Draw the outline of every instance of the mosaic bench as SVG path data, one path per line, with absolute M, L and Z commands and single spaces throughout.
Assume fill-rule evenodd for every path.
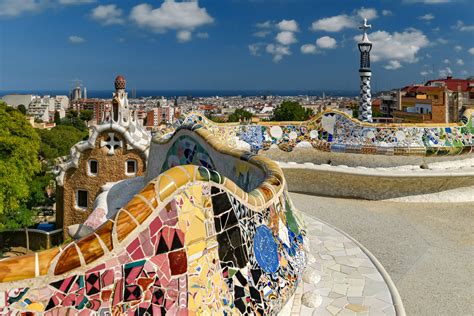
M 170 138 L 165 141 L 152 140 L 145 186 L 111 218 L 107 220 L 92 233 L 77 241 L 46 251 L 0 261 L 0 314 L 15 315 L 29 312 L 50 315 L 104 315 L 117 314 L 140 315 L 171 315 L 216 314 L 273 315 L 278 313 L 293 294 L 300 283 L 307 259 L 307 243 L 302 223 L 286 192 L 284 175 L 277 164 L 266 158 L 230 148 L 200 126 L 182 127 Z
M 283 151 L 290 152 L 299 147 L 331 152 L 379 155 L 418 156 L 436 156 L 459 155 L 473 152 L 474 110 L 467 109 L 459 124 L 434 124 L 387 124 L 363 123 L 338 110 L 328 110 L 317 115 L 307 121 L 299 122 L 262 122 L 255 124 L 241 125 L 237 123 L 215 123 L 206 118 L 202 113 L 192 112 L 182 120 L 182 124 L 189 124 L 196 123 L 204 126 L 224 141 L 234 146 L 245 148 L 256 153 L 268 150 L 272 148 L 278 148 Z

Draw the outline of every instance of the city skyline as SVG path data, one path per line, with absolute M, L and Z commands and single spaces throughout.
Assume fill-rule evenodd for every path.
M 73 79 L 80 78 L 91 90 L 107 90 L 111 76 L 123 72 L 132 87 L 144 90 L 356 90 L 359 86 L 357 41 L 362 37 L 358 26 L 365 16 L 373 26 L 368 38 L 373 42 L 372 61 L 374 91 L 382 90 L 449 75 L 463 78 L 474 74 L 474 23 L 469 15 L 474 5 L 468 1 L 433 0 L 403 1 L 395 4 L 387 1 L 375 2 L 352 1 L 348 3 L 323 1 L 317 6 L 311 1 L 298 0 L 294 1 L 236 0 L 217 3 L 210 1 L 177 2 L 172 0 L 141 2 L 130 1 L 110 2 L 89 0 L 21 1 L 2 0 L 0 4 L 0 36 L 4 44 L 0 52 L 0 90 L 68 90 Z

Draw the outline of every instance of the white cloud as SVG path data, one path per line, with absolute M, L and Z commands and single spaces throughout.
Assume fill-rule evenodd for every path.
M 263 38 L 269 35 L 270 33 L 271 35 L 271 31 L 267 30 L 262 30 L 255 32 L 253 35 L 257 37 Z
M 281 31 L 298 32 L 299 30 L 299 28 L 297 22 L 294 20 L 286 20 L 284 19 L 277 24 L 278 29 Z
M 370 40 L 373 44 L 371 55 L 372 59 L 374 62 L 386 60 L 395 60 L 404 63 L 414 63 L 418 61 L 417 53 L 423 48 L 429 46 L 429 41 L 422 31 L 414 29 L 408 29 L 400 33 L 398 32 L 391 33 L 384 31 L 377 31 L 368 35 Z M 360 39 L 360 35 L 354 36 L 354 41 L 358 42 Z
M 393 12 L 389 10 L 382 10 L 382 15 L 385 16 L 392 16 L 393 14 Z
M 378 17 L 377 12 L 375 9 L 371 8 L 363 8 L 362 6 L 362 8 L 356 11 L 357 16 L 358 16 L 362 19 L 372 20 L 377 18 Z
M 443 62 L 445 64 L 449 64 L 452 62 L 448 59 L 444 59 Z
M 469 49 L 468 48 L 468 52 L 473 55 L 474 55 L 474 47 L 473 47 Z
M 317 52 L 317 47 L 315 45 L 311 44 L 303 44 L 300 49 L 302 54 L 316 54 Z
M 459 65 L 462 65 L 460 66 L 464 65 L 464 63 L 463 59 L 457 59 L 456 63 Z
M 209 37 L 209 33 L 205 32 L 199 32 L 195 35 L 199 38 L 204 39 L 208 39 Z
M 0 16 L 6 16 L 15 17 L 27 12 L 32 12 L 37 11 L 41 9 L 40 3 L 35 0 L 4 0 L 0 2 Z
M 264 21 L 266 22 L 257 23 L 256 26 L 258 28 L 271 28 L 273 26 L 271 21 Z
M 175 2 L 175 0 L 165 0 L 160 7 L 155 9 L 150 4 L 141 4 L 132 8 L 130 15 L 130 19 L 140 27 L 150 30 L 157 33 L 163 33 L 169 30 L 174 30 L 178 31 L 177 36 L 179 41 L 185 39 L 190 36 L 190 32 L 197 28 L 214 22 L 214 18 L 209 15 L 206 9 L 199 6 L 197 1 Z M 188 31 L 189 33 L 181 33 L 181 31 Z
M 376 9 L 371 8 L 361 8 L 354 11 L 352 15 L 343 14 L 335 16 L 320 19 L 312 23 L 310 30 L 315 31 L 338 32 L 344 29 L 349 28 L 357 28 L 360 24 L 362 19 L 366 18 L 369 20 L 374 19 L 378 17 Z
M 277 34 L 276 39 L 280 44 L 287 46 L 297 42 L 293 32 L 287 31 L 282 31 Z
M 418 19 L 426 21 L 430 21 L 434 19 L 436 17 L 433 14 L 429 13 L 426 14 L 418 17 Z
M 438 73 L 439 77 L 446 77 L 452 75 L 452 71 L 450 67 L 447 67 L 443 69 L 440 69 Z
M 463 31 L 469 32 L 470 31 L 474 31 L 474 25 L 465 25 L 463 21 L 458 20 L 456 25 L 452 27 L 458 30 Z
M 353 19 L 353 18 L 347 15 L 340 15 L 321 19 L 313 22 L 310 30 L 315 31 L 338 32 L 346 28 L 353 28 L 357 27 L 357 23 Z
M 72 5 L 87 4 L 94 3 L 97 1 L 95 0 L 59 0 L 59 3 L 65 5 Z
M 178 42 L 182 43 L 190 41 L 192 38 L 192 32 L 188 30 L 180 30 L 182 31 L 178 31 L 176 35 Z
M 453 1 L 454 0 L 405 0 L 402 2 L 409 3 L 416 3 L 433 4 L 438 4 L 449 3 Z
M 468 75 L 468 71 L 464 70 L 463 69 L 460 73 L 462 74 L 460 75 Z
M 449 41 L 443 38 L 439 38 L 435 41 L 438 43 L 444 45 L 449 43 Z
M 58 6 L 71 5 L 87 4 L 96 2 L 96 0 L 0 0 L 0 17 L 16 17 L 26 13 L 40 12 L 48 8 L 53 8 Z
M 324 36 L 322 37 L 317 39 L 316 41 L 316 45 L 321 48 L 324 49 L 331 49 L 336 48 L 337 44 L 336 40 L 333 38 L 328 36 Z
M 285 46 L 277 44 L 268 44 L 266 47 L 266 52 L 272 55 L 273 55 L 273 60 L 274 62 L 278 62 L 282 60 L 282 58 L 286 55 L 291 55 L 291 52 L 288 46 Z
M 390 70 L 395 70 L 401 68 L 402 66 L 400 62 L 396 60 L 390 60 L 388 64 L 384 66 L 385 69 Z
M 462 51 L 462 46 L 458 45 L 454 47 L 455 51 L 459 52 Z
M 433 71 L 431 70 L 424 70 L 420 72 L 420 75 L 423 76 L 427 76 L 433 74 Z
M 82 37 L 75 35 L 70 35 L 68 39 L 70 43 L 76 44 L 80 44 L 85 42 L 85 39 Z
M 251 55 L 256 56 L 261 56 L 260 52 L 260 48 L 261 50 L 263 44 L 261 43 L 256 43 L 248 45 L 248 48 Z
M 100 5 L 92 10 L 91 14 L 91 18 L 105 25 L 120 24 L 124 23 L 122 16 L 122 10 L 114 4 L 108 5 Z

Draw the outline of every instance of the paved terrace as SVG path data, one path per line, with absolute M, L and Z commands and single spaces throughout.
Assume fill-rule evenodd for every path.
M 390 276 L 399 292 L 407 315 L 474 315 L 474 304 L 472 298 L 474 291 L 474 203 L 451 203 L 447 204 L 405 203 L 330 198 L 291 193 L 292 202 L 305 215 L 309 230 L 318 233 L 318 227 L 313 226 L 319 219 L 344 231 L 362 244 L 378 259 Z M 329 302 L 323 291 L 319 290 L 323 297 L 323 301 L 316 315 L 351 315 L 349 307 L 358 307 L 354 305 L 349 306 L 344 300 Z M 324 275 L 335 274 L 327 267 L 322 267 L 323 278 L 315 287 L 324 288 Z M 371 308 L 373 312 L 361 310 L 357 315 L 377 314 L 372 301 Z M 318 239 L 312 238 L 312 253 Z M 386 314 L 390 314 L 391 309 L 386 309 Z M 373 284 L 371 291 L 376 290 Z

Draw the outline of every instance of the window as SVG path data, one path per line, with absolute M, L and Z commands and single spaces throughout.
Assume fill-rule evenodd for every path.
M 126 163 L 126 174 L 128 175 L 132 175 L 136 174 L 137 170 L 137 162 L 134 160 L 127 160 Z
M 76 199 L 76 203 L 77 207 L 82 208 L 87 208 L 88 206 L 88 192 L 84 190 L 77 190 Z
M 98 173 L 98 161 L 96 160 L 89 160 L 89 175 L 96 176 Z

